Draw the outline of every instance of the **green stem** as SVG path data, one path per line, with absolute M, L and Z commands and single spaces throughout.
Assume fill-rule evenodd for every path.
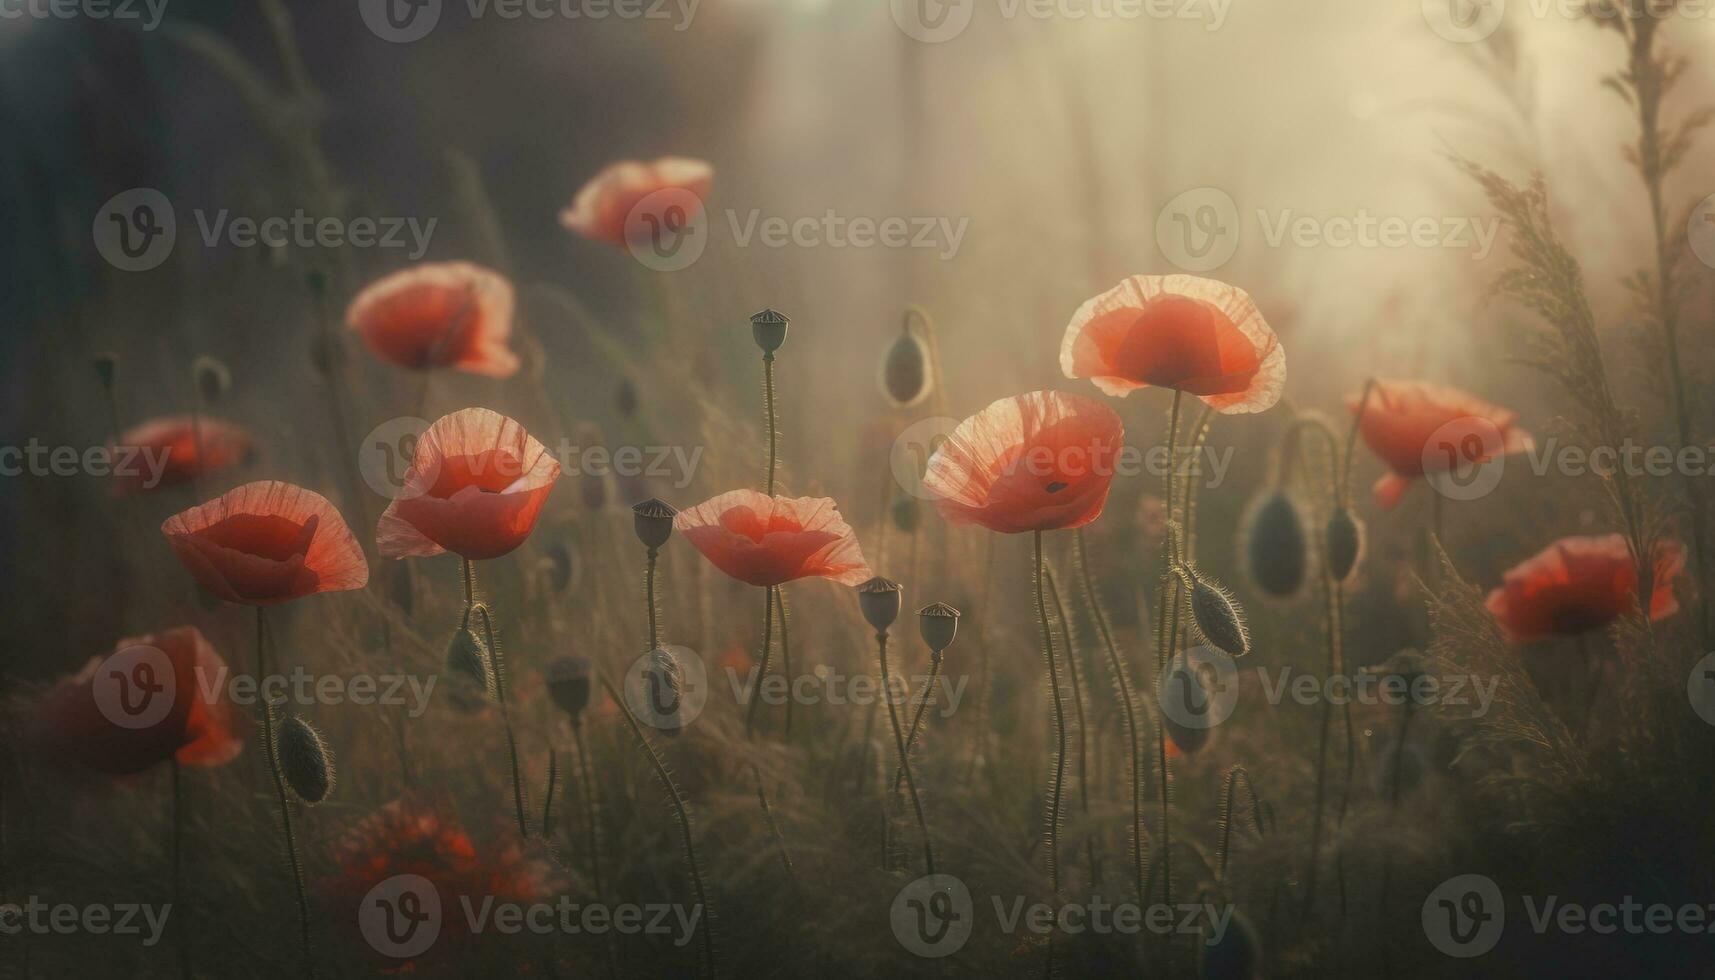
M 662 760 L 624 700 L 606 677 L 602 676 L 601 681 L 605 690 L 618 707 L 628 726 L 648 757 L 657 778 L 669 795 L 677 820 L 686 854 L 687 867 L 699 905 L 702 911 L 703 925 L 698 931 L 704 963 L 705 976 L 713 978 L 716 972 L 714 953 L 709 923 L 712 915 L 701 869 L 697 858 L 688 811 L 677 784 L 673 781 Z
M 790 682 L 793 677 L 789 633 L 789 626 L 783 588 L 777 586 L 774 590 L 774 600 L 778 613 L 781 650 L 781 670 L 784 677 Z M 790 742 L 793 718 L 793 699 L 789 688 L 785 703 L 784 738 Z
M 931 670 L 923 691 L 917 700 L 917 705 L 911 726 L 906 738 L 905 748 L 908 753 L 913 749 L 922 726 L 927 707 L 933 698 L 943 661 L 942 654 L 931 652 Z M 903 769 L 898 769 L 893 782 L 893 791 L 898 793 L 903 776 Z
M 1050 624 L 1048 619 L 1042 541 L 1042 530 L 1033 530 L 1034 582 L 1044 654 L 1049 672 L 1056 737 L 1055 767 L 1051 784 L 1047 834 L 1049 868 L 1051 887 L 1057 895 L 1060 891 L 1060 874 L 1058 852 L 1058 837 L 1061 820 L 1061 805 L 1066 762 L 1066 727 Z
M 1092 884 L 1100 883 L 1094 845 L 1094 835 L 1090 830 L 1088 780 L 1087 723 L 1084 707 L 1084 697 L 1077 665 L 1078 656 L 1071 623 L 1062 600 L 1054 572 L 1051 568 L 1047 573 L 1046 579 L 1056 616 L 1061 625 L 1065 642 L 1065 656 L 1070 684 L 1070 691 L 1076 712 L 1077 751 L 1080 804 L 1080 813 L 1084 823 L 1087 857 Z
M 1146 903 L 1143 814 L 1141 747 L 1131 685 L 1112 637 L 1111 629 L 1094 587 L 1084 543 L 1083 531 L 1081 527 L 1073 533 L 1076 563 L 1080 571 L 1087 600 L 1118 688 L 1126 727 L 1130 769 L 1132 814 L 1132 848 L 1135 882 L 1140 903 Z
M 480 614 L 484 631 L 484 640 L 492 661 L 491 668 L 494 672 L 496 697 L 500 705 L 508 751 L 509 765 L 512 780 L 516 820 L 521 837 L 527 838 L 529 833 L 517 746 L 510 718 L 507 691 L 507 672 L 503 651 L 496 645 L 491 612 L 486 604 L 475 601 L 474 564 L 471 559 L 462 558 L 467 622 L 470 615 Z
M 923 840 L 926 874 L 933 875 L 935 871 L 932 843 L 912 771 L 910 767 L 907 749 L 893 696 L 887 651 L 887 633 L 878 631 L 877 638 L 883 696 L 887 706 L 900 763 Z
M 756 715 L 760 700 L 760 690 L 768 674 L 771 661 L 772 635 L 775 586 L 768 586 L 765 592 L 765 603 L 764 626 L 760 661 L 755 680 L 751 688 L 746 715 L 746 738 L 753 738 Z
M 268 762 L 281 812 L 283 828 L 298 910 L 303 957 L 307 974 L 313 978 L 316 972 L 311 946 L 308 905 L 304 884 L 302 866 L 291 816 L 291 807 L 279 760 L 274 724 L 274 703 L 270 701 L 264 704 L 264 743 L 267 750 Z M 264 607 L 257 607 L 257 632 L 258 660 L 262 655 L 264 628 Z
M 646 600 L 648 619 L 649 647 L 651 651 L 660 647 L 660 637 L 655 587 L 658 557 L 658 549 L 651 547 L 647 549 L 646 582 Z
M 600 853 L 598 813 L 599 809 L 595 794 L 595 783 L 580 716 L 574 720 L 572 725 L 577 755 L 577 772 L 585 807 L 587 848 L 589 856 L 591 877 L 598 901 L 605 901 L 605 891 Z M 610 976 L 619 977 L 619 967 L 611 930 L 604 944 Z
M 1157 603 L 1157 678 L 1162 677 L 1174 652 L 1174 642 L 1177 631 L 1177 607 L 1178 581 L 1172 570 L 1177 564 L 1173 533 L 1167 533 L 1163 541 L 1163 565 Z M 1160 780 L 1160 815 L 1162 834 L 1162 864 L 1164 903 L 1171 906 L 1172 869 L 1171 856 L 1170 801 L 1170 779 L 1166 751 L 1166 732 L 1161 713 L 1157 711 L 1156 716 L 1157 761 Z M 1174 515 L 1174 485 L 1172 467 L 1176 451 L 1183 392 L 1175 389 L 1170 414 L 1167 453 L 1169 466 L 1166 478 L 1166 510 L 1170 523 Z M 1174 624 L 1170 629 L 1167 619 L 1168 606 L 1174 606 Z
M 765 352 L 763 356 L 764 376 L 765 418 L 768 438 L 768 462 L 766 492 L 769 497 L 774 496 L 776 485 L 778 423 L 775 404 L 776 392 L 773 367 L 775 358 L 773 352 Z

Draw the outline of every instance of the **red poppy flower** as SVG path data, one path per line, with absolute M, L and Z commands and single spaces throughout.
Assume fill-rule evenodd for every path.
M 239 487 L 220 497 L 171 517 L 161 527 L 181 562 L 202 587 L 220 599 L 248 605 L 269 605 L 317 593 L 361 588 L 368 582 L 368 564 L 350 529 L 333 505 L 322 496 L 302 487 L 277 481 L 257 481 Z
M 1071 318 L 1062 341 L 1060 363 L 1067 378 L 1089 378 L 1103 393 L 1123 397 L 1135 389 L 1152 386 L 1176 389 L 1197 396 L 1216 410 L 1228 414 L 1261 412 L 1273 406 L 1282 392 L 1286 370 L 1284 352 L 1275 334 L 1244 290 L 1213 280 L 1184 275 L 1129 277 L 1114 288 L 1085 302 Z
M 498 828 L 493 839 L 481 844 L 463 827 L 447 797 L 407 796 L 387 804 L 346 831 L 334 847 L 335 872 L 318 881 L 319 890 L 337 906 L 341 921 L 357 922 L 371 941 L 402 946 L 398 950 L 376 945 L 376 951 L 390 957 L 393 969 L 409 969 L 409 963 L 470 937 L 465 901 L 477 909 L 491 898 L 495 905 L 532 905 L 550 900 L 565 884 L 539 844 L 520 842 L 514 832 Z M 370 916 L 407 913 L 418 915 L 438 913 L 436 925 L 421 924 L 421 935 L 433 941 L 418 953 L 408 949 L 409 939 L 417 937 L 417 927 L 401 932 L 371 928 Z M 391 886 L 415 891 L 413 905 L 401 905 L 402 894 L 374 894 Z M 412 926 L 402 914 L 401 925 Z M 395 925 L 385 920 L 376 925 Z
M 677 514 L 673 526 L 714 565 L 729 576 L 752 585 L 767 587 L 806 577 L 825 577 L 843 585 L 855 585 L 874 577 L 863 556 L 854 531 L 845 523 L 832 499 L 772 497 L 747 489 L 726 492 Z
M 497 378 L 511 377 L 519 368 L 520 360 L 507 345 L 513 328 L 515 300 L 513 285 L 500 274 L 469 262 L 427 263 L 386 276 L 361 291 L 347 309 L 346 321 L 378 359 L 413 370 L 445 367 Z
M 562 467 L 516 422 L 487 409 L 468 408 L 439 419 L 418 439 L 414 457 L 399 494 L 380 519 L 376 540 L 381 554 L 393 558 L 433 556 L 448 550 L 468 559 L 491 559 L 511 552 L 529 536 Z
M 55 685 L 35 707 L 29 727 L 32 737 L 49 755 L 109 774 L 137 773 L 174 757 L 183 765 L 210 767 L 228 763 L 242 752 L 251 724 L 226 696 L 227 665 L 197 629 L 189 626 L 120 641 L 111 656 L 92 658 L 81 672 Z
M 1575 635 L 1603 627 L 1636 607 L 1637 573 L 1630 546 L 1624 536 L 1617 534 L 1565 537 L 1503 574 L 1503 586 L 1492 591 L 1486 599 L 1486 607 L 1511 642 L 1522 644 L 1559 635 Z M 1684 546 L 1670 539 L 1657 544 L 1653 561 L 1653 586 L 1649 611 L 1651 620 L 1659 620 L 1678 612 L 1679 606 L 1672 587 L 1685 562 Z
M 930 459 L 922 485 L 933 495 L 943 516 L 956 523 L 973 523 L 1003 533 L 1082 527 L 1098 518 L 1105 504 L 1123 443 L 1123 427 L 1116 412 L 1094 399 L 1052 391 L 1039 391 L 994 402 L 977 415 L 962 421 Z
M 668 156 L 651 162 L 622 161 L 609 165 L 579 190 L 571 206 L 560 213 L 560 223 L 569 231 L 586 238 L 604 241 L 622 247 L 668 222 L 670 208 L 684 209 L 686 222 L 700 214 L 713 180 L 713 168 L 703 160 Z
M 1372 489 L 1378 503 L 1386 509 L 1396 506 L 1410 487 L 1411 480 L 1428 472 L 1443 472 L 1460 465 L 1481 463 L 1501 456 L 1530 450 L 1532 443 L 1530 434 L 1515 426 L 1516 415 L 1459 389 L 1415 381 L 1377 380 L 1361 421 L 1363 440 L 1393 471 L 1378 480 Z M 1357 414 L 1362 394 L 1347 397 L 1348 409 Z M 1456 451 L 1461 458 L 1451 458 Z
M 206 417 L 176 416 L 149 420 L 122 433 L 114 445 L 116 490 L 127 493 L 143 492 L 159 488 L 189 484 L 198 478 L 214 474 L 243 462 L 250 454 L 252 442 L 246 429 L 231 423 Z

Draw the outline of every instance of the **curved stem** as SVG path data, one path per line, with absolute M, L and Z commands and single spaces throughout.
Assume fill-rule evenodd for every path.
M 1058 838 L 1066 759 L 1066 727 L 1052 637 L 1046 606 L 1046 590 L 1041 529 L 1033 531 L 1034 583 L 1044 654 L 1049 671 L 1056 738 L 1056 757 L 1051 785 L 1048 819 L 1048 860 L 1051 885 L 1054 892 L 1059 894 L 1060 884 L 1058 849 Z
M 496 643 L 491 612 L 486 604 L 475 601 L 474 565 L 471 559 L 462 558 L 466 604 L 466 623 L 471 615 L 480 614 L 484 631 L 484 640 L 492 661 L 491 666 L 494 675 L 496 696 L 501 708 L 504 732 L 507 742 L 510 772 L 512 778 L 516 820 L 521 837 L 528 837 L 529 833 L 517 746 L 510 719 L 507 691 L 507 671 L 503 652 Z
M 1094 836 L 1090 829 L 1088 786 L 1088 766 L 1087 721 L 1083 703 L 1084 698 L 1077 665 L 1078 656 L 1071 623 L 1062 600 L 1054 572 L 1051 568 L 1047 573 L 1046 579 L 1057 618 L 1061 624 L 1065 641 L 1065 657 L 1077 722 L 1077 750 L 1080 812 L 1084 823 L 1087 856 L 1092 884 L 1099 879 L 1094 843 Z
M 599 809 L 595 794 L 595 781 L 591 767 L 591 762 L 583 732 L 581 715 L 573 721 L 572 726 L 577 756 L 578 777 L 585 806 L 586 830 L 586 844 L 589 856 L 591 876 L 598 902 L 606 901 L 600 853 L 598 813 Z M 604 945 L 608 963 L 610 976 L 618 977 L 619 969 L 611 931 Z
M 1336 499 L 1342 505 L 1349 505 L 1350 495 L 1349 490 L 1350 470 L 1354 454 L 1356 440 L 1373 394 L 1379 383 L 1374 377 L 1367 379 L 1361 393 L 1358 406 L 1349 429 L 1336 483 Z
M 935 871 L 931 840 L 921 802 L 910 765 L 905 741 L 893 695 L 887 652 L 887 636 L 884 631 L 876 634 L 882 682 L 883 699 L 887 705 L 900 763 L 922 837 L 926 870 L 927 874 L 933 875 Z
M 781 672 L 789 684 L 784 706 L 785 712 L 783 737 L 790 742 L 793 717 L 793 700 L 790 689 L 790 683 L 793 677 L 790 646 L 789 625 L 783 587 L 775 587 L 774 592 L 774 599 L 778 615 L 781 650 Z
M 1131 685 L 1113 640 L 1110 627 L 1094 587 L 1084 543 L 1083 532 L 1080 528 L 1074 531 L 1074 544 L 1076 563 L 1079 569 L 1088 603 L 1118 688 L 1126 729 L 1130 768 L 1132 815 L 1132 847 L 1135 883 L 1140 904 L 1146 903 L 1142 785 L 1141 749 Z
M 767 676 L 771 661 L 774 586 L 768 586 L 765 591 L 765 604 L 764 625 L 760 661 L 757 673 L 750 692 L 746 715 L 746 738 L 753 738 L 756 715 L 760 699 L 761 688 Z
M 1163 564 L 1157 602 L 1157 678 L 1163 676 L 1174 651 L 1174 642 L 1177 632 L 1178 581 L 1172 570 L 1177 566 L 1178 557 L 1175 553 L 1174 535 L 1170 533 L 1163 537 Z M 1166 732 L 1161 713 L 1157 711 L 1156 717 L 1157 764 L 1160 777 L 1160 815 L 1162 835 L 1161 863 L 1164 882 L 1164 903 L 1171 905 L 1172 868 L 1171 861 L 1170 798 L 1170 779 L 1166 751 Z M 1170 464 L 1166 480 L 1167 514 L 1171 524 L 1174 514 L 1174 482 L 1172 478 L 1172 463 L 1176 450 L 1182 399 L 1182 393 L 1175 388 L 1170 415 L 1167 454 Z M 1170 629 L 1167 620 L 1168 605 L 1174 605 L 1174 624 Z
M 307 973 L 312 979 L 316 974 L 310 937 L 308 904 L 304 886 L 302 866 L 291 816 L 291 808 L 286 786 L 283 778 L 274 728 L 274 703 L 268 700 L 264 704 L 264 743 L 267 750 L 267 758 L 281 814 L 290 868 L 292 873 L 299 918 L 302 952 Z M 264 609 L 257 607 L 257 639 L 259 660 L 264 644 Z
M 905 747 L 908 754 L 913 749 L 921 729 L 928 704 L 934 698 L 935 688 L 941 670 L 943 658 L 941 654 L 932 652 L 931 656 L 930 673 L 923 691 L 917 699 L 917 705 L 911 725 L 906 737 Z M 897 769 L 893 783 L 893 791 L 898 792 L 903 776 L 903 767 Z
M 628 726 L 648 757 L 657 778 L 668 793 L 677 819 L 686 856 L 688 870 L 699 905 L 703 913 L 703 925 L 699 932 L 706 976 L 713 978 L 716 971 L 710 927 L 711 912 L 703 876 L 697 857 L 687 808 L 677 785 L 672 779 L 664 763 L 625 702 L 604 674 L 600 679 L 603 687 L 619 709 Z

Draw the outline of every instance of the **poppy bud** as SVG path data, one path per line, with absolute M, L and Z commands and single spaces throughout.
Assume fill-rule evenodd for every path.
M 651 651 L 645 679 L 651 690 L 650 702 L 651 710 L 656 713 L 651 722 L 667 736 L 676 736 L 682 731 L 683 725 L 680 714 L 684 690 L 684 675 L 682 666 L 670 652 L 660 647 Z
M 1231 918 L 1226 930 L 1217 937 L 1213 937 L 1204 945 L 1201 977 L 1205 980 L 1250 980 L 1262 974 L 1261 942 L 1256 930 L 1246 916 L 1236 910 L 1231 910 Z
M 1242 609 L 1230 593 L 1219 585 L 1192 571 L 1191 606 L 1194 620 L 1200 633 L 1213 646 L 1234 657 L 1248 655 L 1250 641 Z
M 629 378 L 621 378 L 616 386 L 614 395 L 615 407 L 620 417 L 626 419 L 634 418 L 638 411 L 639 403 L 636 387 Z
M 457 691 L 460 707 L 472 710 L 480 708 L 480 700 L 494 700 L 496 690 L 489 652 L 484 644 L 468 626 L 461 626 L 455 633 L 448 649 L 445 668 L 455 678 L 470 682 Z
M 198 357 L 193 365 L 193 374 L 198 394 L 204 406 L 219 404 L 230 388 L 232 381 L 230 371 L 224 363 L 210 356 L 204 355 Z
M 552 700 L 576 725 L 583 711 L 588 705 L 591 693 L 591 666 L 588 658 L 568 656 L 558 658 L 549 663 L 545 671 L 546 685 Z
M 276 734 L 275 753 L 281 774 L 296 796 L 309 804 L 320 803 L 329 795 L 336 777 L 331 752 L 320 732 L 308 723 L 295 716 L 284 720 Z
M 772 309 L 765 309 L 751 316 L 754 340 L 766 356 L 770 356 L 783 345 L 787 335 L 789 320 L 785 315 Z
M 879 633 L 885 633 L 896 620 L 902 606 L 902 586 L 897 582 L 878 576 L 857 586 L 860 608 L 865 620 Z
M 922 608 L 918 612 L 921 635 L 924 641 L 937 656 L 951 645 L 956 635 L 960 611 L 946 603 L 936 602 Z
M 890 516 L 895 527 L 906 534 L 913 533 L 919 525 L 920 505 L 916 497 L 908 493 L 899 493 L 895 497 L 890 508 Z
M 1305 527 L 1301 515 L 1291 499 L 1283 490 L 1276 490 L 1260 498 L 1252 507 L 1244 535 L 1244 560 L 1249 576 L 1260 590 L 1272 596 L 1284 598 L 1297 594 L 1307 577 L 1309 552 Z
M 651 550 L 659 549 L 668 541 L 673 528 L 673 519 L 677 513 L 676 509 L 656 498 L 649 498 L 633 506 L 635 533 L 642 543 Z
M 119 359 L 117 354 L 110 352 L 103 352 L 92 356 L 92 364 L 98 379 L 104 388 L 111 391 L 115 383 L 118 363 Z
M 1331 514 L 1326 530 L 1326 549 L 1329 573 L 1336 582 L 1344 582 L 1353 571 L 1362 553 L 1364 538 L 1363 527 L 1347 507 L 1339 506 Z
M 922 341 L 908 331 L 901 334 L 893 343 L 883 359 L 880 380 L 883 393 L 895 407 L 902 408 L 918 404 L 929 394 L 929 353 Z

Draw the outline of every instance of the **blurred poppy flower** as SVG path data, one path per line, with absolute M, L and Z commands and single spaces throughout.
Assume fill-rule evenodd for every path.
M 1379 505 L 1387 509 L 1398 505 L 1414 478 L 1529 450 L 1533 444 L 1529 433 L 1515 426 L 1516 414 L 1455 388 L 1414 381 L 1378 380 L 1362 413 L 1361 432 L 1365 442 L 1392 471 L 1379 479 L 1372 489 Z M 1348 409 L 1355 414 L 1360 410 L 1362 394 L 1347 396 Z
M 376 540 L 382 555 L 395 558 L 432 556 L 449 551 L 468 559 L 490 559 L 512 552 L 529 536 L 561 471 L 559 463 L 515 421 L 485 408 L 468 408 L 440 418 L 418 439 L 414 457 L 399 493 L 380 518 Z
M 248 432 L 238 425 L 207 417 L 175 416 L 148 420 L 120 434 L 113 447 L 121 453 L 135 451 L 141 454 L 129 460 L 121 456 L 115 458 L 116 490 L 125 493 L 146 492 L 157 488 L 186 485 L 199 478 L 220 472 L 247 460 L 253 443 Z
M 366 902 L 399 902 L 400 895 L 371 896 L 375 889 L 393 880 L 408 887 L 419 878 L 431 885 L 438 901 L 421 901 L 417 914 L 439 911 L 439 928 L 426 927 L 426 934 L 437 937 L 430 949 L 438 951 L 471 935 L 464 902 L 478 907 L 491 898 L 495 904 L 531 905 L 550 900 L 563 884 L 541 845 L 524 842 L 506 828 L 497 830 L 494 839 L 479 844 L 460 822 L 450 802 L 443 795 L 430 799 L 414 795 L 391 801 L 347 830 L 332 849 L 336 870 L 319 881 L 318 888 L 351 921 L 363 923 L 367 914 L 391 909 L 363 909 Z M 396 962 L 396 969 L 410 969 L 409 962 Z
M 632 238 L 645 235 L 669 222 L 668 208 L 680 208 L 686 212 L 682 217 L 686 222 L 700 214 L 713 181 L 713 169 L 707 162 L 693 158 L 667 157 L 648 162 L 626 160 L 609 165 L 578 191 L 571 206 L 559 214 L 560 225 L 579 236 L 625 247 Z
M 502 379 L 518 371 L 520 360 L 507 344 L 513 329 L 515 294 L 511 283 L 501 274 L 468 262 L 426 263 L 386 276 L 363 289 L 347 308 L 346 321 L 378 359 L 411 369 L 449 368 Z
M 956 523 L 974 523 L 1003 534 L 1079 527 L 1097 519 L 1105 504 L 1123 443 L 1123 426 L 1115 411 L 1090 398 L 1049 391 L 1038 391 L 997 401 L 960 423 L 930 458 L 922 485 L 933 495 L 943 516 Z
M 1637 573 L 1630 546 L 1620 533 L 1604 535 L 1564 537 L 1505 573 L 1502 586 L 1489 593 L 1485 606 L 1511 642 L 1521 644 L 1556 636 L 1570 636 L 1601 628 L 1636 607 Z M 1660 620 L 1677 612 L 1680 606 L 1674 593 L 1674 581 L 1684 568 L 1685 552 L 1681 543 L 1669 540 L 1657 544 L 1653 560 L 1653 585 L 1649 613 L 1651 620 Z
M 226 696 L 227 666 L 197 628 L 188 626 L 119 641 L 112 656 L 92 658 L 78 674 L 59 683 L 34 707 L 29 727 L 31 737 L 48 755 L 108 774 L 136 773 L 173 758 L 184 765 L 210 767 L 228 763 L 240 754 L 251 731 L 249 721 Z
M 854 531 L 843 520 L 832 499 L 770 497 L 754 490 L 729 491 L 677 514 L 673 526 L 714 565 L 729 576 L 751 585 L 768 587 L 807 577 L 826 578 L 843 585 L 855 585 L 874 577 L 863 556 Z
M 204 589 L 223 600 L 250 605 L 269 605 L 317 593 L 361 588 L 368 582 L 368 563 L 348 526 L 330 502 L 312 490 L 279 481 L 257 481 L 239 487 L 222 496 L 165 520 L 161 528 L 183 565 Z
M 1129 277 L 1114 288 L 1085 302 L 1074 314 L 1065 331 L 1060 352 L 1061 369 L 1067 378 L 1089 378 L 1103 393 L 1122 397 L 1141 387 L 1172 388 L 1198 397 L 1219 412 L 1233 414 L 1260 412 L 1272 407 L 1281 395 L 1286 372 L 1284 352 L 1276 335 L 1245 291 L 1214 280 L 1185 275 Z

